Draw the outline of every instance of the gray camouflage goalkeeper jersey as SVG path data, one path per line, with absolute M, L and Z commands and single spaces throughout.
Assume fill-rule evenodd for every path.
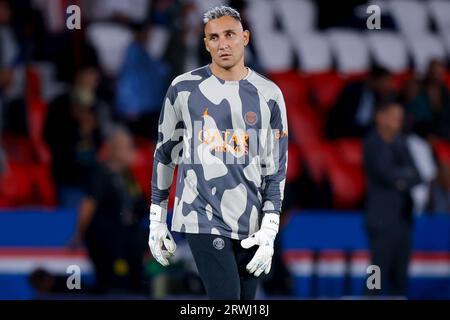
M 176 164 L 178 168 L 172 225 L 173 232 L 217 234 L 234 239 L 243 239 L 258 230 L 260 221 L 265 213 L 280 213 L 282 205 L 287 165 L 288 128 L 285 104 L 282 93 L 274 83 L 249 68 L 246 77 L 239 81 L 225 81 L 213 75 L 209 65 L 176 77 L 168 89 L 159 121 L 158 140 L 154 155 L 151 202 L 167 209 L 169 193 Z

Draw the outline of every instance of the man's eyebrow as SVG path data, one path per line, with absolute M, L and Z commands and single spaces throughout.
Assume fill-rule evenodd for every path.
M 231 32 L 235 33 L 237 32 L 233 29 L 228 29 L 224 31 L 223 32 L 223 33 L 227 33 Z
M 205 37 L 218 36 L 218 33 L 210 33 L 205 35 L 207 36 Z
M 225 30 L 221 33 L 227 33 L 231 32 L 236 34 L 236 30 L 232 29 L 229 29 Z M 206 35 L 206 37 L 217 36 L 218 36 L 218 33 L 210 33 Z

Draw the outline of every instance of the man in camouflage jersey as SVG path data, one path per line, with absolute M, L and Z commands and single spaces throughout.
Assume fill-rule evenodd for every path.
M 204 14 L 205 45 L 212 58 L 211 64 L 176 77 L 169 87 L 159 121 L 159 135 L 154 157 L 150 219 L 149 245 L 154 258 L 166 267 L 169 263 L 168 259 L 174 253 L 176 246 L 166 224 L 168 201 L 174 170 L 177 164 L 176 193 L 172 223 L 172 231 L 185 233 L 209 299 L 254 299 L 259 274 L 270 271 L 274 240 L 278 231 L 279 217 L 281 211 L 287 166 L 287 117 L 282 92 L 275 84 L 244 65 L 244 49 L 249 41 L 249 31 L 243 29 L 239 13 L 230 7 L 221 6 L 212 9 Z

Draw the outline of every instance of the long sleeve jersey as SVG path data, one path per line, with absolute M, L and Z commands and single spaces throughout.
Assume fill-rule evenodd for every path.
M 159 120 L 158 140 L 154 155 L 151 202 L 167 210 L 169 193 L 173 178 L 174 169 L 178 165 L 172 227 L 174 232 L 217 234 L 234 239 L 242 239 L 257 231 L 264 213 L 281 213 L 287 165 L 288 128 L 285 104 L 281 90 L 272 82 L 249 68 L 246 77 L 239 81 L 225 81 L 213 75 L 208 65 L 176 77 L 168 89 Z

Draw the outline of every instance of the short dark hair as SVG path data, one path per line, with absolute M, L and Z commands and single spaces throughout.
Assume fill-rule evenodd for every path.
M 203 14 L 203 23 L 206 24 L 210 21 L 216 19 L 226 16 L 228 16 L 232 17 L 242 23 L 241 18 L 239 12 L 235 9 L 228 6 L 221 5 L 223 6 L 217 6 L 209 10 Z
M 395 107 L 400 107 L 403 111 L 404 109 L 404 108 L 402 104 L 396 99 L 388 99 L 384 101 L 383 101 L 376 105 L 375 112 L 376 113 L 381 113 L 387 111 L 392 108 Z
M 378 79 L 383 77 L 387 77 L 391 75 L 390 71 L 386 68 L 380 65 L 376 64 L 373 64 L 370 70 L 370 77 L 373 79 Z

